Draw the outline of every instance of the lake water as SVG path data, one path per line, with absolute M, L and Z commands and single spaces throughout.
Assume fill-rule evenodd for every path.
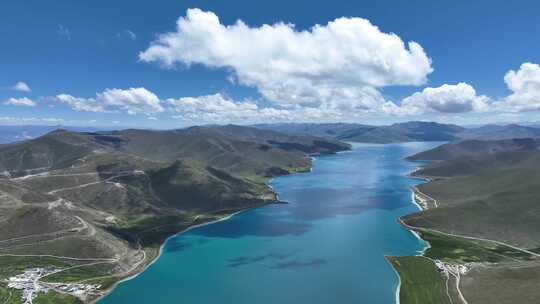
M 316 304 L 321 303 L 394 303 L 398 277 L 384 258 L 385 255 L 414 255 L 427 245 L 395 222 L 402 215 L 414 212 L 418 209 L 411 201 L 410 186 L 419 182 L 404 176 L 415 168 L 415 164 L 402 160 L 405 156 L 434 147 L 437 143 L 408 143 L 383 145 L 356 144 L 352 151 L 316 158 L 312 172 L 274 178 L 272 185 L 281 199 L 290 203 L 271 205 L 241 213 L 228 220 L 194 229 L 170 239 L 166 244 L 162 256 L 150 267 L 136 278 L 121 284 L 99 304 L 143 304 L 181 303 L 190 304 L 221 303 L 295 304 L 302 303 Z

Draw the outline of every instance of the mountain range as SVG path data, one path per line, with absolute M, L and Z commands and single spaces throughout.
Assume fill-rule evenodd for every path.
M 412 121 L 384 126 L 376 126 L 352 123 L 291 123 L 259 124 L 251 126 L 259 129 L 276 131 L 280 133 L 315 136 L 353 142 L 384 143 L 416 141 L 452 141 L 468 139 L 496 140 L 501 139 L 524 138 L 540 138 L 540 126 L 533 124 L 526 124 L 520 125 L 516 124 L 500 125 L 492 124 L 468 127 L 463 127 L 458 125 L 429 122 Z M 38 137 L 59 128 L 72 131 L 91 132 L 108 130 L 108 128 L 88 127 L 35 126 L 0 126 L 0 144 L 25 140 Z
M 540 128 L 529 126 L 523 126 L 514 124 L 506 125 L 487 125 L 479 127 L 474 127 L 466 128 L 452 124 L 444 124 L 433 122 L 410 121 L 412 122 L 398 123 L 386 126 L 373 126 L 358 124 L 347 124 L 343 123 L 325 124 L 295 123 L 273 124 L 263 124 L 253 125 L 257 128 L 275 130 L 281 132 L 292 134 L 309 134 L 324 137 L 353 142 L 384 143 L 419 141 L 455 141 L 467 139 L 475 139 L 492 140 L 518 138 L 535 138 L 540 137 Z

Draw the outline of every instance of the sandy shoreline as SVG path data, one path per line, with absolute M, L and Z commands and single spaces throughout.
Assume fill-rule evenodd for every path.
M 385 258 L 389 264 L 390 264 L 392 269 L 398 278 L 398 284 L 396 288 L 395 295 L 395 302 L 396 304 L 400 304 L 400 294 L 401 282 L 401 278 L 398 272 L 394 267 L 392 263 L 388 260 L 388 256 L 385 256 Z
M 421 211 L 425 209 L 418 203 L 417 203 L 416 199 L 417 197 L 413 187 L 411 187 L 411 199 L 412 203 L 419 209 L 417 210 Z

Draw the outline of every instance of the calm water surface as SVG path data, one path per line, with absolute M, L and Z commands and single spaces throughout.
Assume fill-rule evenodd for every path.
M 376 145 L 357 144 L 352 151 L 316 158 L 312 172 L 276 178 L 272 183 L 280 198 L 291 203 L 272 205 L 244 212 L 229 220 L 197 228 L 170 239 L 165 245 L 163 255 L 150 268 L 134 279 L 121 284 L 99 304 L 140 303 L 150 304 L 173 303 L 197 304 L 214 303 L 256 303 L 261 304 L 314 303 L 394 303 L 398 278 L 385 259 L 384 255 L 412 255 L 423 249 L 426 244 L 395 223 L 398 217 L 418 210 L 411 202 L 410 186 L 419 182 L 404 176 L 415 168 L 415 164 L 402 160 L 405 156 L 434 147 L 438 143 L 409 143 L 405 144 Z

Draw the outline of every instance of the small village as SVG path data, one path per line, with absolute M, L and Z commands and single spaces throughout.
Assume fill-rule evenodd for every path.
M 102 286 L 94 284 L 59 283 L 45 283 L 40 281 L 40 279 L 48 275 L 61 271 L 61 269 L 49 268 L 34 268 L 26 270 L 22 273 L 16 276 L 11 277 L 7 279 L 7 287 L 23 291 L 22 292 L 22 304 L 32 304 L 34 299 L 42 292 L 45 293 L 53 290 L 58 292 L 71 294 L 71 295 L 84 298 L 89 293 L 96 292 Z
M 443 273 L 447 275 L 449 273 L 453 275 L 459 274 L 460 275 L 464 275 L 469 271 L 473 264 L 471 263 L 462 264 L 458 264 L 446 263 L 436 259 L 435 264 L 439 272 Z

